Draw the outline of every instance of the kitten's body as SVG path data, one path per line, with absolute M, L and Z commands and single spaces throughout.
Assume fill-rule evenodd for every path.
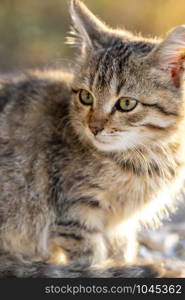
M 163 72 L 159 81 L 154 70 L 149 75 L 150 63 L 145 64 L 140 59 L 145 59 L 155 46 L 155 42 L 145 41 L 130 37 L 123 41 L 119 32 L 114 37 L 111 31 L 110 45 L 106 50 L 98 49 L 95 56 L 90 56 L 80 63 L 73 74 L 58 72 L 33 72 L 7 82 L 2 82 L 0 93 L 0 145 L 0 218 L 1 222 L 0 233 L 1 256 L 0 261 L 0 270 L 1 276 L 13 275 L 23 277 L 31 276 L 64 277 L 89 276 L 114 276 L 137 277 L 158 276 L 154 269 L 147 267 L 125 267 L 118 269 L 111 269 L 95 271 L 84 269 L 84 265 L 99 264 L 110 258 L 129 263 L 133 256 L 135 233 L 140 223 L 148 223 L 157 222 L 159 216 L 165 214 L 167 208 L 173 208 L 174 199 L 183 183 L 184 154 L 183 127 L 184 129 L 183 106 L 178 110 L 173 102 L 169 104 L 169 99 L 175 98 L 178 104 L 183 95 L 177 88 L 165 82 Z M 112 117 L 101 125 L 111 105 L 111 98 L 120 93 L 137 98 L 142 98 L 145 109 L 133 114 L 124 115 L 124 125 L 126 129 L 132 124 L 133 135 L 124 143 L 124 137 L 117 150 L 113 149 L 114 137 L 111 143 L 97 141 L 87 130 L 87 126 L 107 126 L 110 133 L 118 132 L 118 117 Z M 79 103 L 76 92 L 79 88 L 91 90 L 99 101 L 95 109 L 83 108 Z M 168 100 L 161 105 L 152 102 L 155 89 L 155 98 L 164 96 Z M 137 127 L 141 126 L 144 138 L 150 130 L 146 139 L 138 139 Z M 51 266 L 56 262 L 70 263 L 64 267 Z M 137 125 L 144 119 L 145 125 Z M 154 121 L 161 119 L 161 124 Z M 77 9 L 85 9 L 81 5 Z M 75 0 L 73 5 L 79 5 Z M 149 120 L 145 117 L 149 113 Z M 102 101 L 107 97 L 107 102 Z M 119 142 L 115 139 L 115 145 Z

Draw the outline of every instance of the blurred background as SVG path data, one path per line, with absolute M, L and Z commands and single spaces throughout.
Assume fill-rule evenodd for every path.
M 66 34 L 69 28 L 70 19 L 68 9 L 70 0 L 0 0 L 0 72 L 9 72 L 26 68 L 42 67 L 43 66 L 49 67 L 51 66 L 58 67 L 62 64 L 66 64 L 67 60 L 72 57 L 73 51 L 64 43 Z M 185 1 L 183 0 L 95 0 L 85 0 L 85 2 L 93 12 L 99 16 L 108 24 L 114 27 L 123 27 L 135 32 L 140 32 L 147 36 L 162 36 L 172 27 L 185 23 Z

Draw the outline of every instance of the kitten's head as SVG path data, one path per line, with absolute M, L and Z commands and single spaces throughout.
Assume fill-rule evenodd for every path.
M 125 151 L 131 149 L 140 147 L 141 145 L 148 146 L 162 141 L 173 136 L 184 113 L 183 88 L 183 65 L 185 57 L 185 26 L 181 26 L 176 28 L 161 42 L 153 40 L 147 40 L 133 35 L 125 31 L 115 30 L 110 29 L 99 20 L 86 8 L 84 4 L 77 0 L 72 0 L 71 5 L 71 12 L 73 23 L 73 31 L 72 36 L 69 41 L 80 49 L 80 53 L 73 85 L 73 90 L 74 94 L 71 106 L 71 117 L 72 123 L 79 137 L 91 143 L 100 150 L 105 151 Z

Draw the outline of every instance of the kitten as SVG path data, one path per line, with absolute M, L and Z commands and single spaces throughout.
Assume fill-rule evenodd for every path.
M 182 187 L 184 176 L 184 135 L 185 105 L 183 79 L 185 48 L 185 26 L 176 27 L 163 41 L 141 38 L 126 31 L 110 29 L 93 15 L 81 1 L 71 0 L 71 11 L 73 28 L 68 42 L 78 47 L 80 53 L 75 65 L 74 72 L 31 72 L 10 80 L 1 80 L 0 99 L 0 227 L 0 276 L 33 277 L 158 277 L 163 276 L 163 270 L 151 265 L 130 265 L 135 254 L 135 233 L 141 225 L 158 223 L 160 218 L 175 207 L 175 199 Z M 117 266 L 104 264 L 109 259 L 119 262 Z

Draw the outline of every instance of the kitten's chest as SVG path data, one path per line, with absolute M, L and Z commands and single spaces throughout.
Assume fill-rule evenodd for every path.
M 73 174 L 65 178 L 71 178 L 70 183 L 68 180 L 68 193 L 70 192 L 69 198 L 83 199 L 83 205 L 81 205 L 79 199 L 80 209 L 87 215 L 89 211 L 92 217 L 93 213 L 94 213 L 102 219 L 106 219 L 106 222 L 118 222 L 126 218 L 129 218 L 138 208 L 146 204 L 149 191 L 151 194 L 153 182 L 148 182 L 144 176 L 139 176 L 130 171 L 120 167 L 116 164 L 108 159 L 101 160 L 90 159 L 92 160 L 84 160 L 75 168 L 73 168 Z M 84 204 L 86 198 L 87 200 L 88 207 L 84 208 Z
M 122 215 L 123 213 L 128 215 L 128 209 L 131 210 L 137 205 L 142 202 L 145 203 L 148 193 L 151 189 L 152 181 L 148 182 L 144 176 L 138 176 L 134 174 L 130 171 L 123 169 L 121 169 L 113 164 L 110 164 L 110 166 L 106 166 L 99 175 L 99 184 L 102 190 L 96 195 L 100 200 L 100 201 L 104 207 L 108 208 L 111 212 Z

